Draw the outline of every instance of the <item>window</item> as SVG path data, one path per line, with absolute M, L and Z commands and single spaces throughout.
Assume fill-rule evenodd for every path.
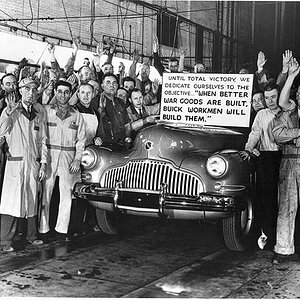
M 157 17 L 157 35 L 159 39 L 160 44 L 167 46 L 178 48 L 178 20 L 174 17 L 168 14 L 164 13 L 160 13 Z

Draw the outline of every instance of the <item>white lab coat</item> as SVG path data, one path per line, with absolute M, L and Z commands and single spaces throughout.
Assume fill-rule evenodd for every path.
M 29 120 L 26 112 L 21 104 L 9 117 L 6 112 L 7 108 L 4 109 L 0 118 L 0 136 L 5 136 L 9 149 L 8 149 L 0 207 L 0 213 L 22 218 L 25 217 L 32 217 L 37 215 L 38 189 L 38 178 L 40 163 L 46 163 L 47 157 L 45 118 L 45 112 L 43 107 L 36 103 L 32 109 L 31 116 Z

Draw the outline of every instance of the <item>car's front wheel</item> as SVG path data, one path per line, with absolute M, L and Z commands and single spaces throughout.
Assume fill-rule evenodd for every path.
M 249 237 L 250 230 L 252 229 L 253 223 L 253 205 L 251 199 L 247 197 L 247 205 L 246 209 L 240 212 L 235 213 L 232 217 L 223 219 L 223 235 L 226 246 L 231 250 L 237 251 L 241 251 L 245 249 L 247 245 Z
M 96 209 L 96 217 L 98 225 L 102 232 L 103 232 L 107 234 L 112 234 L 114 235 L 118 233 L 117 227 L 118 221 L 118 217 L 116 213 L 114 213 L 107 211 L 99 209 Z

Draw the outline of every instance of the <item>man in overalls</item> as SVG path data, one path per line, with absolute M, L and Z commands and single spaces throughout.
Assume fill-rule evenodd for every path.
M 70 218 L 72 199 L 72 190 L 75 183 L 80 180 L 80 164 L 86 140 L 86 128 L 84 120 L 78 110 L 69 105 L 68 101 L 71 95 L 71 84 L 60 79 L 55 86 L 55 95 L 57 100 L 56 104 L 46 106 L 48 140 L 47 147 L 49 151 L 49 167 L 47 170 L 47 175 L 43 185 L 42 208 L 39 229 L 40 233 L 45 234 L 50 231 L 49 220 L 50 203 L 53 189 L 57 175 L 59 177 L 59 187 L 60 199 L 57 220 L 55 228 L 57 238 L 67 239 L 68 230 Z

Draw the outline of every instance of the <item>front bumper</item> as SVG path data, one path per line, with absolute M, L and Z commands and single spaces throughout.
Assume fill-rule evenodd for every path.
M 160 215 L 164 215 L 169 214 L 170 211 L 215 212 L 228 214 L 244 210 L 246 208 L 246 204 L 241 202 L 241 199 L 233 196 L 212 194 L 208 193 L 202 193 L 198 196 L 185 196 L 166 193 L 166 186 L 162 185 L 160 191 L 135 190 L 123 188 L 117 183 L 115 189 L 107 188 L 103 188 L 98 184 L 76 183 L 73 193 L 78 198 L 85 199 L 94 202 L 101 203 L 105 206 L 109 205 L 116 211 L 133 211 L 137 213 L 156 213 Z M 97 207 L 101 207 L 101 205 L 96 205 Z

